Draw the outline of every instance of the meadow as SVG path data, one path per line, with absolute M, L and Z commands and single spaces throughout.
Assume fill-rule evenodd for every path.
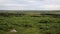
M 47 12 L 43 11 L 20 11 L 22 12 L 18 11 L 0 11 L 0 34 L 60 34 L 60 11 L 45 11 Z M 13 30 L 14 29 L 18 32 L 10 32 L 10 30 Z

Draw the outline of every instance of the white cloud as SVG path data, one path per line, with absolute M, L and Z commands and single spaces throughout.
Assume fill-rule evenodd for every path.
M 38 10 L 40 9 L 45 10 L 43 9 L 47 10 L 45 9 L 51 10 L 49 9 L 53 10 L 56 9 L 54 10 L 59 9 L 60 9 L 60 0 L 0 0 L 0 11 L 1 9 L 6 10 L 4 9 L 8 10 L 8 9 L 12 10 L 16 9 L 14 10 L 22 10 L 20 9 L 27 10 Z
M 44 6 L 39 6 L 42 8 L 48 10 L 55 10 L 53 9 L 58 10 L 60 9 L 60 5 L 42 5 Z
M 1 4 L 0 6 L 18 6 L 16 7 L 23 6 L 27 6 L 23 4 Z

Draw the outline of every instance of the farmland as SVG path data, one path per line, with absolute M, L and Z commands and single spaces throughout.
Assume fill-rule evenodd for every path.
M 60 34 L 60 11 L 9 11 L 3 10 L 5 11 L 1 10 L 0 13 L 0 34 Z M 10 32 L 10 30 L 11 30 L 14 29 L 18 32 Z

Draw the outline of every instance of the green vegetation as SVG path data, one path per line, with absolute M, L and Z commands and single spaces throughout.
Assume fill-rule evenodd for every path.
M 52 14 L 52 11 L 48 13 L 44 13 L 44 12 L 41 13 L 39 12 L 36 13 L 36 12 L 4 12 L 4 13 L 2 12 L 0 13 L 0 34 L 60 34 L 60 14 Z M 10 32 L 10 30 L 15 29 L 17 32 Z M 55 13 L 57 13 L 56 11 Z M 43 13 L 44 13 L 44 14 Z

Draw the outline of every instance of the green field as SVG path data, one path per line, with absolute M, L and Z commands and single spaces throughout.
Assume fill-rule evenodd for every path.
M 18 11 L 0 11 L 0 34 L 60 34 L 60 11 L 20 11 L 22 12 Z M 10 32 L 10 30 L 11 30 L 14 29 L 18 32 Z

